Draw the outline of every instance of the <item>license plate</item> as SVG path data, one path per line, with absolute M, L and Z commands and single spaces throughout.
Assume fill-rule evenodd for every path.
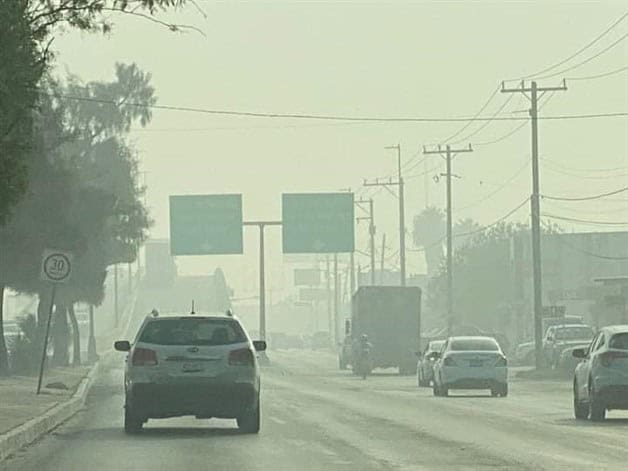
M 182 365 L 182 371 L 185 373 L 192 373 L 201 372 L 204 370 L 203 369 L 202 365 L 197 364 L 193 363 L 187 363 Z
M 483 365 L 483 361 L 481 360 L 470 360 L 470 366 L 473 367 L 482 367 Z

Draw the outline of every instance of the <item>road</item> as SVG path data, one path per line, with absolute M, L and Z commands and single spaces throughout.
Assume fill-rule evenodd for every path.
M 601 425 L 572 420 L 570 387 L 567 383 L 513 381 L 509 398 L 495 398 L 467 393 L 448 398 L 434 398 L 429 389 L 417 389 L 414 378 L 382 374 L 362 380 L 336 370 L 333 356 L 309 352 L 271 353 L 274 365 L 263 370 L 263 429 L 259 436 L 240 435 L 231 421 L 203 421 L 185 418 L 149 422 L 142 436 L 126 436 L 122 430 L 122 360 L 102 376 L 92 390 L 86 410 L 41 441 L 0 465 L 5 471 L 218 470 L 306 470 L 365 470 L 548 469 L 622 469 L 628 459 L 628 414 L 611 411 L 609 420 Z

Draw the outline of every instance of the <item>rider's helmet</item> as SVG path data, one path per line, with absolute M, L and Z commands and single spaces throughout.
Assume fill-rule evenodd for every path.
M 363 342 L 367 342 L 368 340 L 368 335 L 366 334 L 362 334 L 360 338 L 361 341 Z

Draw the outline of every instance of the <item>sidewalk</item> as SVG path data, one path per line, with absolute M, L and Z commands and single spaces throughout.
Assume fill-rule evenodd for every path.
M 93 380 L 98 373 L 105 357 L 112 352 L 112 344 L 127 328 L 133 317 L 134 306 L 136 298 L 132 297 L 122 313 L 118 328 L 97 333 L 97 344 L 100 360 L 94 365 L 45 369 L 40 396 L 36 394 L 38 376 L 11 376 L 0 379 L 0 463 L 8 456 L 37 439 L 77 413 L 83 406 Z M 61 383 L 67 388 L 45 387 L 55 383 Z
M 40 395 L 36 395 L 37 376 L 13 376 L 0 379 L 0 435 L 5 433 L 34 418 L 44 414 L 55 406 L 70 399 L 77 389 L 82 380 L 87 377 L 90 370 L 89 365 L 88 366 L 74 367 L 57 368 L 47 371 L 44 379 L 43 386 L 58 382 L 67 386 L 68 390 L 43 388 Z

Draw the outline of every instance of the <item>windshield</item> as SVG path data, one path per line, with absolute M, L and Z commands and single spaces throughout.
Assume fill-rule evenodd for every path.
M 430 343 L 427 350 L 426 351 L 427 354 L 434 352 L 440 352 L 444 343 L 444 341 L 432 341 L 434 342 L 430 342 Z
M 237 322 L 229 320 L 210 320 L 189 318 L 179 319 L 157 320 L 149 322 L 145 327 L 139 338 L 139 342 L 160 345 L 173 345 L 216 346 L 246 342 L 247 338 Z
M 556 340 L 588 340 L 592 339 L 594 335 L 594 331 L 591 327 L 583 326 L 578 326 L 576 327 L 560 328 L 556 330 L 555 335 Z
M 628 350 L 628 333 L 622 333 L 618 334 L 615 334 L 611 339 L 609 343 L 609 348 L 613 349 Z
M 498 351 L 499 347 L 497 343 L 494 339 L 483 339 L 480 338 L 476 339 L 455 339 L 451 340 L 449 347 L 450 351 Z

